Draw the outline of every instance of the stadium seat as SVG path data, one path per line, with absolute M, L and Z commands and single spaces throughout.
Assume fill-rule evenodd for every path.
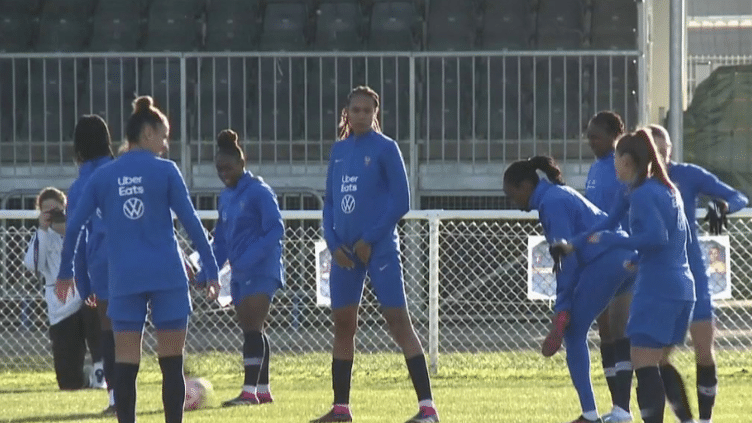
M 512 56 L 506 57 L 488 57 L 477 65 L 478 73 L 477 78 L 479 90 L 476 96 L 476 133 L 478 139 L 488 139 L 492 141 L 507 140 L 514 140 L 531 136 L 532 132 L 532 102 L 533 82 L 532 78 L 533 58 Z
M 454 51 L 458 50 L 463 51 L 475 49 L 478 15 L 473 2 L 461 2 L 454 0 L 432 0 L 428 5 L 427 50 Z
M 27 79 L 28 71 L 27 62 L 24 60 L 16 60 L 4 58 L 0 60 L 0 141 L 5 141 L 12 140 L 14 136 L 14 130 L 17 134 L 24 125 L 21 121 L 27 108 L 27 101 L 28 97 L 27 93 L 28 85 Z
M 79 102 L 79 114 L 92 113 L 97 114 L 104 118 L 108 124 L 113 142 L 118 143 L 124 139 L 124 122 L 132 110 L 131 104 L 136 90 L 136 58 L 93 58 L 90 62 L 82 83 L 83 89 Z
M 595 63 L 593 87 L 589 94 L 592 98 L 591 102 L 594 106 L 594 112 L 600 110 L 613 110 L 621 115 L 628 127 L 635 124 L 637 120 L 637 64 L 634 58 L 612 57 L 599 57 Z
M 417 26 L 419 19 L 414 2 L 408 1 L 386 1 L 374 3 L 370 19 L 370 30 L 368 38 L 368 49 L 378 51 L 411 51 L 419 48 L 416 38 Z
M 584 20 L 585 11 L 581 0 L 540 0 L 536 25 L 537 30 L 536 39 L 538 49 L 552 50 L 571 49 L 578 49 L 582 47 L 583 41 L 583 35 L 586 31 Z
M 81 87 L 80 75 L 85 68 L 85 63 L 82 59 L 75 62 L 70 59 L 39 59 L 29 61 L 29 97 L 30 101 L 29 114 L 21 120 L 22 124 L 19 139 L 35 141 L 56 141 L 72 139 L 72 135 L 78 112 L 75 101 Z
M 249 133 L 248 137 L 258 139 L 258 137 L 265 142 L 269 140 L 292 140 L 301 138 L 304 125 L 303 121 L 304 99 L 303 91 L 304 69 L 304 58 L 274 57 L 261 57 L 259 67 L 260 73 L 258 81 L 259 89 L 259 99 L 253 102 L 258 106 L 251 112 L 260 126 L 255 133 Z
M 94 51 L 134 51 L 138 49 L 138 44 L 142 37 L 141 29 L 143 7 L 140 1 L 100 0 L 94 12 L 92 35 L 87 49 Z
M 536 115 L 537 129 L 536 133 L 540 139 L 580 139 L 583 127 L 581 120 L 590 117 L 587 112 L 580 113 L 581 105 L 589 103 L 587 96 L 589 80 L 585 75 L 589 72 L 577 57 L 554 57 L 549 59 L 541 59 L 536 62 L 536 95 L 537 101 Z
M 300 51 L 305 49 L 307 43 L 306 36 L 308 21 L 308 11 L 307 4 L 303 2 L 284 2 L 276 3 L 268 3 L 264 11 L 263 25 L 263 31 L 260 41 L 260 49 L 266 51 Z
M 0 9 L 5 13 L 11 14 L 15 13 L 34 14 L 38 13 L 41 6 L 42 2 L 41 0 L 0 0 Z
M 409 113 L 410 73 L 408 57 L 371 57 L 366 59 L 362 82 L 376 90 L 381 98 L 380 113 L 382 130 L 387 135 L 399 141 L 406 140 L 410 133 L 409 124 Z
M 427 74 L 425 84 L 427 89 L 423 115 L 427 120 L 424 126 L 427 132 L 425 138 L 430 141 L 437 140 L 454 143 L 470 138 L 473 131 L 473 120 L 467 118 L 473 107 L 472 103 L 473 97 L 472 89 L 473 73 L 472 58 L 455 58 L 433 57 L 427 59 Z M 456 149 L 451 149 L 445 153 L 454 154 Z
M 144 50 L 151 51 L 191 51 L 197 49 L 199 37 L 199 27 L 197 19 L 197 6 L 193 2 L 189 2 L 185 5 L 175 0 L 155 0 L 150 7 L 147 29 L 146 41 L 144 45 Z
M 175 58 L 155 58 L 141 60 L 139 64 L 139 82 L 136 93 L 138 95 L 151 95 L 155 100 L 156 105 L 165 112 L 171 125 L 170 138 L 178 140 L 181 136 L 180 127 L 181 112 L 189 113 L 189 110 L 181 110 L 180 98 L 181 92 L 181 76 L 179 60 Z M 192 107 L 191 99 L 195 97 L 196 71 L 192 65 L 187 67 L 186 81 L 188 108 Z
M 32 18 L 30 14 L 14 12 L 4 14 L 0 19 L 0 48 L 0 52 L 23 52 L 29 50 L 32 37 L 32 33 L 33 29 L 31 20 Z
M 90 18 L 94 3 L 90 0 L 73 0 L 69 2 L 62 0 L 52 0 L 44 3 L 39 26 L 39 35 L 35 46 L 37 51 L 59 51 L 68 52 L 81 50 L 90 35 Z
M 321 3 L 316 13 L 316 27 L 314 43 L 315 50 L 344 51 L 357 51 L 363 48 L 362 32 L 363 16 L 360 8 L 358 4 L 353 2 L 329 2 Z
M 535 32 L 535 21 L 530 4 L 526 1 L 514 0 L 485 0 L 481 5 L 483 11 L 480 44 L 480 48 L 484 50 L 520 50 L 529 49 Z
M 205 50 L 210 51 L 248 51 L 257 49 L 258 30 L 260 26 L 259 11 L 259 2 L 254 0 L 240 2 L 233 0 L 211 0 L 207 7 Z
M 201 60 L 201 70 L 197 92 L 198 97 L 197 108 L 197 115 L 199 119 L 197 131 L 199 140 L 213 141 L 221 130 L 230 128 L 237 132 L 241 139 L 245 139 L 248 132 L 253 133 L 255 128 L 255 121 L 259 118 L 251 114 L 252 109 L 245 102 L 257 97 L 255 78 L 248 78 L 252 68 L 257 67 L 255 58 L 235 58 L 207 58 Z
M 637 5 L 635 0 L 596 0 L 593 4 L 592 12 L 591 41 L 590 46 L 595 49 L 636 49 L 637 15 Z
M 326 142 L 335 140 L 337 136 L 337 127 L 339 122 L 341 111 L 352 88 L 357 85 L 365 83 L 365 58 L 326 57 L 308 59 L 307 68 L 307 107 L 306 111 L 307 121 L 307 128 L 306 139 Z M 328 150 L 324 150 L 324 154 L 328 154 Z

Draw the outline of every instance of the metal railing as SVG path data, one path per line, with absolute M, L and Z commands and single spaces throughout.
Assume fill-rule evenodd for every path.
M 418 336 L 426 347 L 434 370 L 439 366 L 442 352 L 509 351 L 509 366 L 523 366 L 530 361 L 524 353 L 537 350 L 548 329 L 551 302 L 532 299 L 528 294 L 528 236 L 542 234 L 535 214 L 509 211 L 445 211 L 425 210 L 410 212 L 398 227 L 401 244 L 404 281 L 408 304 Z M 45 307 L 41 299 L 41 282 L 23 269 L 22 259 L 35 226 L 34 211 L 0 211 L 0 331 L 0 369 L 46 368 L 50 366 Z M 269 332 L 273 349 L 278 352 L 295 353 L 330 350 L 331 324 L 328 308 L 317 306 L 317 281 L 316 250 L 321 241 L 321 211 L 286 212 L 282 213 L 287 231 L 283 243 L 287 286 L 275 297 L 269 320 Z M 752 341 L 752 209 L 746 209 L 729 217 L 731 299 L 717 301 L 717 331 L 716 345 L 718 349 L 749 349 Z M 189 331 L 187 352 L 198 355 L 215 351 L 239 353 L 242 343 L 241 334 L 232 311 L 204 301 L 202 295 L 194 295 L 194 310 Z M 368 288 L 364 294 L 357 344 L 358 351 L 394 351 L 396 347 L 386 331 L 373 294 Z M 200 212 L 204 222 L 210 225 L 217 216 L 216 212 Z M 149 326 L 146 351 L 154 352 L 153 330 Z M 189 242 L 181 235 L 181 246 L 190 253 Z
M 415 189 L 432 191 L 431 174 L 446 174 L 448 165 L 459 177 L 445 190 L 477 189 L 466 176 L 482 174 L 500 175 L 503 164 L 535 154 L 551 155 L 564 164 L 565 171 L 579 175 L 587 172 L 579 164 L 591 161 L 591 153 L 582 143 L 582 131 L 590 116 L 602 108 L 619 111 L 631 128 L 637 124 L 645 102 L 638 90 L 639 51 L 505 51 L 501 52 L 303 53 L 178 53 L 0 54 L 0 158 L 6 178 L 57 178 L 72 162 L 72 132 L 78 115 L 97 112 L 108 121 L 114 140 L 122 140 L 131 102 L 136 94 L 151 94 L 171 120 L 171 158 L 178 162 L 192 187 L 206 188 L 204 176 L 213 159 L 215 135 L 228 126 L 240 133 L 251 166 L 273 166 L 272 173 L 280 177 L 294 173 L 314 176 L 315 189 L 322 189 L 329 149 L 335 140 L 340 111 L 352 86 L 367 83 L 381 94 L 381 115 L 383 132 L 400 142 Z M 66 184 L 74 175 L 65 173 Z

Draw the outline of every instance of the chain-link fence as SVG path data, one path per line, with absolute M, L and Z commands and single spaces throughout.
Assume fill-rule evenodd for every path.
M 530 299 L 528 292 L 528 237 L 541 234 L 534 214 L 504 211 L 413 211 L 399 225 L 406 293 L 416 331 L 427 350 L 435 371 L 441 353 L 487 351 L 525 352 L 538 349 L 547 329 L 551 308 L 551 301 Z M 45 368 L 51 366 L 46 309 L 43 298 L 43 284 L 22 266 L 28 242 L 36 227 L 35 212 L 0 211 L 0 364 L 1 369 Z M 286 287 L 275 297 L 268 322 L 269 333 L 274 351 L 293 354 L 329 350 L 332 338 L 329 308 L 317 306 L 316 244 L 321 241 L 320 212 L 283 212 L 286 228 L 284 243 Z M 717 348 L 748 348 L 752 342 L 752 210 L 747 209 L 731 217 L 728 232 L 730 241 L 731 299 L 717 301 Z M 210 304 L 196 290 L 186 352 L 197 354 L 216 352 L 240 352 L 242 337 L 232 309 Z M 363 352 L 396 351 L 397 347 L 389 336 L 370 287 L 365 289 L 356 349 Z M 147 325 L 145 349 L 153 353 L 155 343 L 152 328 Z M 216 212 L 201 213 L 209 229 L 216 219 Z M 186 252 L 191 252 L 190 243 L 181 235 L 181 244 Z M 506 354 L 512 367 L 518 354 Z

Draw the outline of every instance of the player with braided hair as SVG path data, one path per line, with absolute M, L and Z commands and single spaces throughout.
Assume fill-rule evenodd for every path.
M 409 209 L 410 196 L 404 163 L 397 142 L 381 134 L 378 118 L 379 108 L 379 95 L 368 86 L 358 86 L 352 90 L 343 109 L 339 129 L 340 140 L 332 147 L 328 169 L 323 216 L 324 235 L 333 259 L 330 277 L 330 287 L 334 333 L 332 371 L 334 398 L 332 410 L 311 422 L 350 422 L 352 418 L 349 406 L 350 384 L 354 352 L 354 338 L 357 326 L 357 318 L 366 271 L 369 276 L 384 317 L 395 341 L 401 348 L 418 398 L 419 411 L 408 423 L 427 423 L 440 421 L 433 401 L 426 361 L 421 344 L 416 335 L 407 309 L 396 225 Z
M 238 397 L 224 402 L 223 406 L 245 405 L 271 403 L 273 399 L 269 387 L 269 366 L 270 344 L 264 326 L 272 301 L 277 290 L 283 287 L 282 242 L 284 227 L 276 196 L 272 189 L 259 177 L 245 169 L 245 157 L 234 131 L 227 129 L 218 134 L 215 161 L 218 176 L 226 187 L 220 195 L 218 206 L 219 218 L 214 230 L 213 249 L 217 262 L 221 265 L 228 261 L 231 267 L 231 296 L 244 337 L 243 348 L 244 380 L 241 393 Z M 197 279 L 202 280 L 204 276 L 200 273 Z
M 696 356 L 697 390 L 700 423 L 710 423 L 717 387 L 716 367 L 713 348 L 714 340 L 714 315 L 707 271 L 698 240 L 698 232 L 695 213 L 698 197 L 702 195 L 710 197 L 707 216 L 712 234 L 720 234 L 726 219 L 726 214 L 735 212 L 747 205 L 748 200 L 745 195 L 719 180 L 715 175 L 694 164 L 678 163 L 671 161 L 671 141 L 668 133 L 661 125 L 649 125 L 650 130 L 667 168 L 670 179 L 677 185 L 685 206 L 685 213 L 690 226 L 691 236 L 687 246 L 689 265 L 695 280 L 696 301 L 690 331 Z M 686 399 L 674 398 L 670 394 L 667 398 L 682 420 L 689 420 L 693 417 Z M 664 363 L 661 368 L 662 374 L 677 373 L 669 363 Z
M 552 327 L 542 346 L 543 355 L 548 357 L 556 353 L 561 346 L 562 340 L 566 341 L 566 357 L 571 379 L 579 397 L 583 414 L 571 423 L 602 422 L 597 411 L 590 375 L 590 364 L 587 334 L 592 324 L 615 296 L 630 288 L 633 282 L 633 271 L 629 265 L 635 259 L 635 252 L 629 248 L 590 246 L 574 255 L 560 256 L 557 252 L 563 250 L 554 244 L 557 240 L 568 239 L 588 229 L 598 221 L 606 218 L 605 214 L 575 190 L 565 186 L 561 178 L 561 172 L 551 157 L 537 156 L 530 159 L 512 163 L 504 173 L 504 191 L 518 207 L 526 211 L 537 210 L 546 239 L 552 246 L 552 255 L 557 263 L 556 270 L 556 300 Z M 538 176 L 537 170 L 543 171 L 548 179 L 543 179 Z

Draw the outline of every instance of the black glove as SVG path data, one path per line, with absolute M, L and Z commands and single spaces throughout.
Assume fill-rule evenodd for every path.
M 549 247 L 549 252 L 553 260 L 552 272 L 557 273 L 561 271 L 561 263 L 562 259 L 565 255 L 564 247 L 560 244 L 556 244 Z
M 720 235 L 724 227 L 728 230 L 728 223 L 727 216 L 728 206 L 726 202 L 720 199 L 716 199 L 708 202 L 706 218 L 704 220 L 709 222 L 709 231 L 711 235 Z

